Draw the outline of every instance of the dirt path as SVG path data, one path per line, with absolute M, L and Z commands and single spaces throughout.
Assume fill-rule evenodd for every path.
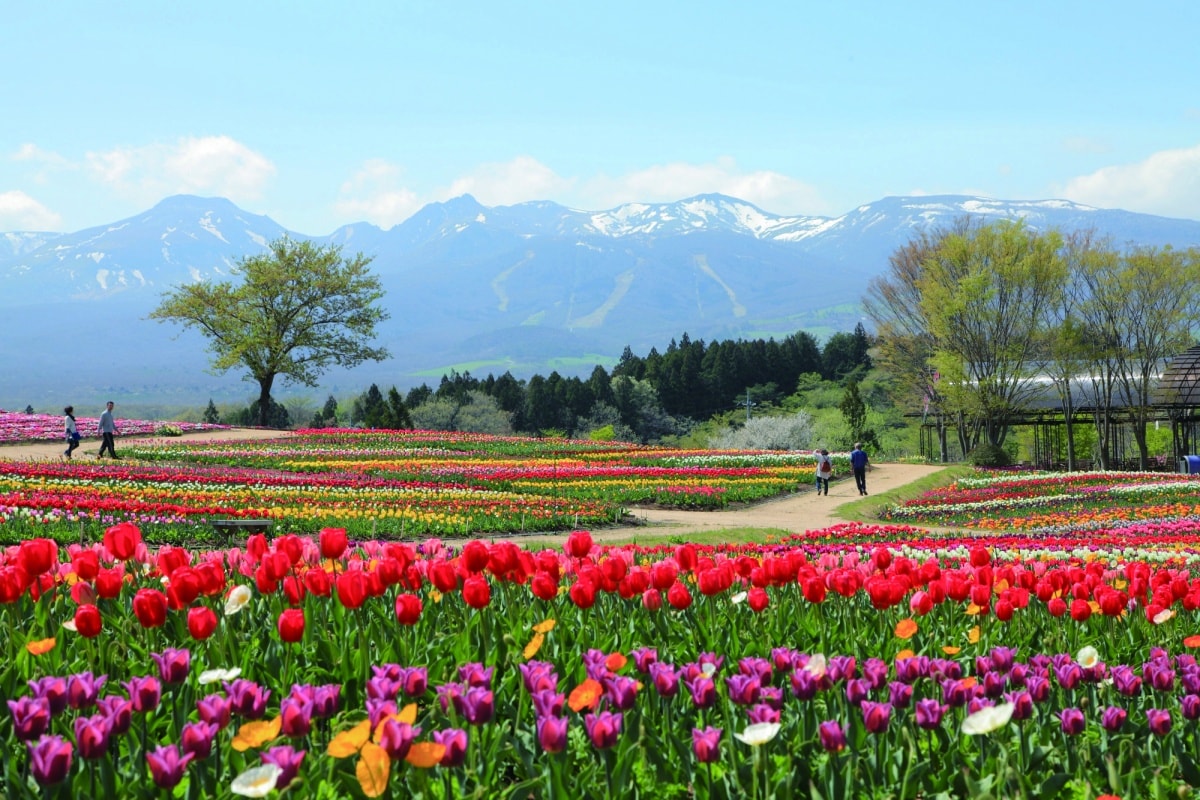
M 631 515 L 635 524 L 592 530 L 593 538 L 598 541 L 606 541 L 651 538 L 657 539 L 703 531 L 736 528 L 778 529 L 790 532 L 817 530 L 845 522 L 837 513 L 839 506 L 861 499 L 850 476 L 845 474 L 831 484 L 829 496 L 818 496 L 810 485 L 795 494 L 736 509 L 717 511 L 695 511 L 675 509 L 634 509 Z M 187 433 L 177 437 L 117 437 L 117 451 L 134 442 L 220 441 L 277 438 L 292 435 L 289 431 L 247 428 Z M 880 494 L 918 480 L 943 468 L 938 466 L 884 463 L 875 466 L 867 475 L 868 490 L 873 494 Z M 20 444 L 0 445 L 0 460 L 58 460 L 62 455 L 63 446 L 58 441 Z M 99 440 L 89 439 L 76 451 L 75 458 L 95 462 Z M 565 533 L 520 537 L 523 543 L 558 544 L 565 540 Z

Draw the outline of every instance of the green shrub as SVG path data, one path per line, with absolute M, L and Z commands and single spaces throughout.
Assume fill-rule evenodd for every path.
M 966 462 L 976 467 L 1004 467 L 1011 466 L 1013 462 L 1011 454 L 1005 448 L 996 445 L 984 444 L 978 446 L 967 455 Z
M 164 424 L 157 427 L 155 431 L 155 435 L 168 437 L 180 436 L 184 433 L 179 426 L 171 424 Z

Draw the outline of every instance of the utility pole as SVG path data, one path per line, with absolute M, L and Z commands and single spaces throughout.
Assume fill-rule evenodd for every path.
M 748 424 L 751 418 L 751 408 L 754 404 L 751 400 L 749 387 L 746 392 L 745 409 L 746 407 L 746 420 Z

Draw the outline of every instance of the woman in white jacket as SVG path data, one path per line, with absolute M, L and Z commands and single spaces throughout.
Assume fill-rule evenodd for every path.
M 71 458 L 73 451 L 79 447 L 80 442 L 80 438 L 73 413 L 73 406 L 68 406 L 64 408 L 64 425 L 67 444 L 67 448 L 64 454 L 67 458 Z

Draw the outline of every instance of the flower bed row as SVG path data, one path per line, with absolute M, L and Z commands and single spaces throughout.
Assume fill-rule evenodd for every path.
M 251 537 L 246 548 L 202 553 L 146 546 L 136 526 L 118 525 L 91 548 L 31 540 L 6 550 L 0 563 L 0 620 L 7 648 L 0 684 L 10 712 L 0 724 L 10 796 L 154 796 L 164 788 L 189 797 L 263 796 L 286 786 L 309 796 L 565 796 L 796 796 L 817 788 L 828 797 L 954 795 L 1094 796 L 1107 788 L 1129 799 L 1199 782 L 1200 670 L 1196 658 L 1200 581 L 1186 568 L 1121 557 L 1000 560 L 983 545 L 902 555 L 923 532 L 896 526 L 858 531 L 865 543 L 832 548 L 797 541 L 743 546 L 597 547 L 586 532 L 573 533 L 561 550 L 526 551 L 512 543 L 473 541 L 462 548 L 352 540 L 342 528 L 307 536 Z

